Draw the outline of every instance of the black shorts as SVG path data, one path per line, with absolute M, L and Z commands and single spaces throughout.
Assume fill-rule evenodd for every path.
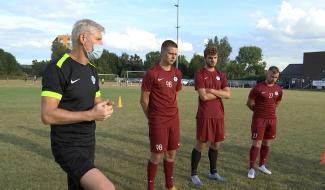
M 95 168 L 94 162 L 94 158 L 95 144 L 94 146 L 84 147 L 53 147 L 52 145 L 52 153 L 55 159 L 55 160 L 66 173 L 67 173 L 69 190 L 79 190 L 83 189 L 80 184 L 80 180 L 83 175 L 90 170 L 94 168 Z

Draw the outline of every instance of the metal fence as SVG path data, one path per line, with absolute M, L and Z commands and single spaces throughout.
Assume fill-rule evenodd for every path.
M 251 88 L 255 86 L 257 82 L 258 81 L 252 80 L 228 80 L 228 83 L 229 87 L 234 88 Z

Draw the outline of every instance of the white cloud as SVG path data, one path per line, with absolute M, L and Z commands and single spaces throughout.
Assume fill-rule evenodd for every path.
M 282 57 L 270 56 L 272 57 L 265 58 L 265 60 L 267 63 L 266 69 L 267 68 L 269 68 L 271 66 L 277 66 L 280 70 L 281 71 L 285 69 L 289 64 L 296 63 L 302 63 L 302 60 L 300 60 L 296 58 L 292 58 L 286 57 L 288 58 Z
M 261 18 L 257 21 L 256 28 L 266 32 L 265 34 L 274 39 L 280 42 L 291 44 L 307 43 L 316 42 L 316 43 L 325 42 L 325 23 L 323 20 L 325 17 L 325 8 L 322 9 L 311 6 L 301 7 L 296 7 L 295 4 L 285 1 L 281 3 L 280 9 L 276 18 L 277 19 L 273 19 Z M 306 0 L 300 3 L 306 6 Z M 309 3 L 312 4 L 312 2 Z
M 86 16 L 94 14 L 96 9 L 93 9 L 98 6 L 101 2 L 92 0 L 85 0 L 81 1 L 77 0 L 62 0 L 58 1 L 52 0 L 44 0 L 40 1 L 30 0 L 22 0 L 14 6 L 8 7 L 4 7 L 8 10 L 13 13 L 21 15 L 30 16 L 36 18 L 56 18 L 54 19 L 63 18 L 81 18 Z
M 144 50 L 157 49 L 159 48 L 159 43 L 154 34 L 151 33 L 146 31 L 139 30 L 135 28 L 127 28 L 125 32 L 125 33 L 110 32 L 106 34 L 105 41 L 109 47 L 111 47 L 119 49 L 140 50 Z
M 189 52 L 193 51 L 193 45 L 191 43 L 187 42 L 183 42 L 179 40 L 179 51 L 182 52 Z
M 301 18 L 305 17 L 306 13 L 301 9 L 299 8 L 295 8 L 291 6 L 291 4 L 285 1 L 283 1 L 281 5 L 281 7 L 280 12 L 277 18 L 278 22 L 281 23 L 295 23 L 301 19 Z
M 257 28 L 268 30 L 274 30 L 274 28 L 270 22 L 266 18 L 262 18 L 258 21 L 257 26 Z
M 35 18 L 23 16 L 22 16 L 1 15 L 0 16 L 0 29 L 7 30 L 14 30 L 12 29 L 21 30 L 25 30 L 27 29 L 37 31 L 41 31 L 54 35 L 65 33 L 68 31 L 70 32 L 71 30 L 71 26 L 67 25 L 66 23 L 43 20 L 42 20 Z
M 159 51 L 160 49 L 161 43 L 166 39 L 158 38 L 154 34 L 147 31 L 141 30 L 134 28 L 127 28 L 125 32 L 123 33 L 113 32 L 109 32 L 105 34 L 105 43 L 109 47 L 120 49 L 138 51 Z M 192 51 L 194 46 L 190 43 L 179 40 L 179 51 L 181 52 L 185 52 Z
M 27 47 L 44 48 L 49 48 L 51 46 L 52 42 L 51 40 L 39 40 L 35 41 L 37 40 L 31 41 L 33 40 L 27 40 L 29 41 L 24 40 L 24 41 L 13 42 L 9 44 L 10 47 L 17 48 Z

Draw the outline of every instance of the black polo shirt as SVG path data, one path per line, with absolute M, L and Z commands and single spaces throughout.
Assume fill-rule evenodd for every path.
M 92 109 L 94 106 L 95 97 L 99 97 L 100 93 L 98 81 L 98 76 L 95 68 L 91 63 L 84 65 L 74 60 L 67 54 L 64 54 L 60 60 L 50 63 L 45 70 L 42 81 L 42 92 L 41 96 L 48 96 L 60 100 L 58 107 L 70 111 L 84 111 Z M 68 124 L 59 124 L 51 125 L 51 140 L 52 146 L 62 146 L 75 147 L 92 146 L 95 142 L 95 130 L 96 126 L 95 121 L 83 121 L 83 122 Z

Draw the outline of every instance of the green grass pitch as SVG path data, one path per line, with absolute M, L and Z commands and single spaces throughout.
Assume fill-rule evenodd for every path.
M 226 114 L 225 119 L 226 138 L 220 149 L 218 164 L 219 173 L 229 181 L 225 184 L 219 184 L 206 178 L 209 167 L 207 153 L 207 148 L 204 149 L 199 167 L 199 173 L 204 185 L 201 189 L 240 190 L 280 190 L 285 189 L 318 190 L 325 189 L 325 165 L 320 165 L 320 160 L 325 147 L 325 121 L 324 117 L 325 105 L 325 93 L 310 91 L 292 91 L 284 90 L 284 96 L 278 111 L 278 118 L 277 139 L 272 142 L 267 164 L 273 173 L 271 177 L 258 172 L 254 181 L 247 178 L 248 153 L 251 144 L 250 131 L 251 113 L 245 105 L 249 89 L 238 89 L 232 89 L 232 98 L 224 101 Z M 3 83 L 0 88 L 0 189 L 22 189 L 43 190 L 66 189 L 66 175 L 54 161 L 51 154 L 49 136 L 49 127 L 42 124 L 40 120 L 40 86 L 36 84 L 17 84 L 12 85 Z M 118 96 L 122 97 L 123 108 L 114 108 L 113 118 L 103 122 L 97 122 L 96 139 L 96 164 L 114 183 L 118 190 L 140 190 L 146 188 L 146 166 L 149 155 L 148 126 L 139 102 L 140 90 L 139 86 L 127 87 L 115 87 L 103 86 L 102 91 L 102 97 L 114 100 L 116 104 Z M 190 154 L 195 141 L 195 117 L 197 106 L 197 94 L 192 87 L 184 87 L 179 96 L 179 106 L 181 122 L 181 147 L 177 153 L 174 174 L 174 181 L 179 190 L 187 190 L 196 189 L 191 184 L 189 179 L 190 171 Z M 163 165 L 160 163 L 156 179 L 156 190 L 164 189 Z

